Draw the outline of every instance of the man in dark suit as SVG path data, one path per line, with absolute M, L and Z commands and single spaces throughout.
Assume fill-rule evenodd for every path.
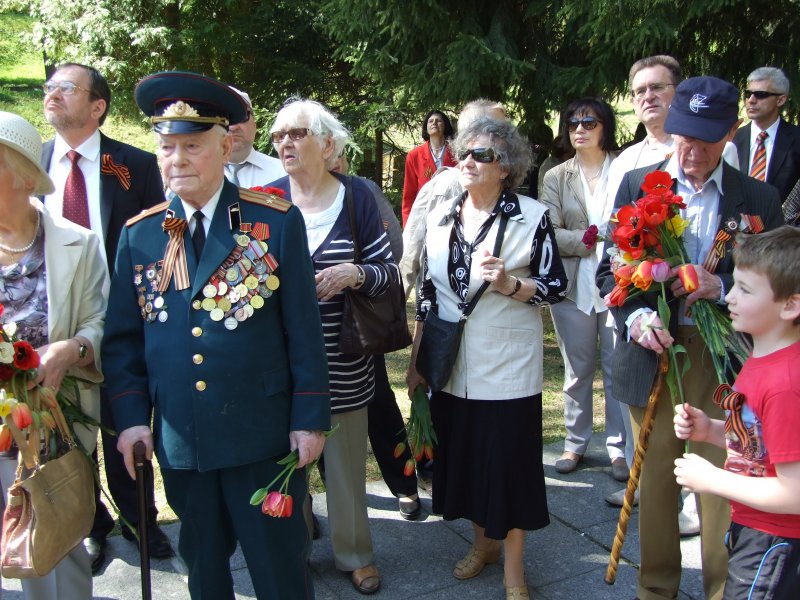
M 775 186 L 778 190 L 781 201 L 785 201 L 789 194 L 800 178 L 800 127 L 789 124 L 780 117 L 780 112 L 787 100 L 790 87 L 789 81 L 781 69 L 771 67 L 762 67 L 755 70 L 748 76 L 745 94 L 745 105 L 747 116 L 752 121 L 737 131 L 734 140 L 739 155 L 740 169 L 745 173 Z
M 43 200 L 49 209 L 95 231 L 105 242 L 103 249 L 111 275 L 121 229 L 125 222 L 146 208 L 163 201 L 164 193 L 155 155 L 109 138 L 99 131 L 110 108 L 111 93 L 105 78 L 94 68 L 69 62 L 61 66 L 45 84 L 44 111 L 46 119 L 56 130 L 56 138 L 43 144 L 42 167 L 49 172 L 55 184 L 55 191 Z M 110 494 L 126 520 L 137 528 L 136 488 L 126 472 L 121 456 L 116 450 L 116 437 L 102 431 L 105 470 Z M 100 489 L 96 486 L 96 514 L 92 531 L 84 543 L 92 559 L 92 568 L 95 573 L 102 567 L 105 557 L 106 537 L 114 527 L 114 519 L 100 499 Z M 149 471 L 149 545 L 151 557 L 166 558 L 174 555 L 168 539 L 156 524 L 157 511 L 153 491 L 153 474 Z M 84 211 L 72 212 L 72 205 L 64 202 L 65 189 L 72 189 L 76 177 L 82 181 Z M 105 426 L 114 431 L 114 422 L 104 388 L 101 394 L 101 420 Z M 122 534 L 129 540 L 135 539 L 129 528 L 122 524 Z
M 678 84 L 664 127 L 675 138 L 675 155 L 661 164 L 627 172 L 621 184 L 614 204 L 618 208 L 639 199 L 645 175 L 656 169 L 665 170 L 674 178 L 673 191 L 682 197 L 686 205 L 680 215 L 690 223 L 682 236 L 689 256 L 698 274 L 699 288 L 690 294 L 676 279 L 670 290 L 672 321 L 665 330 L 656 314 L 657 292 L 645 293 L 612 310 L 619 339 L 614 355 L 613 380 L 621 401 L 629 405 L 636 437 L 640 432 L 649 393 L 655 380 L 660 354 L 673 343 L 685 346 L 692 365 L 684 377 L 686 396 L 695 405 L 718 418 L 724 415 L 711 399 L 717 383 L 709 355 L 686 309 L 700 298 L 724 304 L 724 296 L 731 287 L 733 266 L 730 251 L 737 230 L 754 232 L 779 226 L 783 222 L 777 190 L 739 172 L 721 160 L 723 148 L 738 128 L 738 92 L 732 84 L 713 77 L 695 77 Z M 641 600 L 676 599 L 681 575 L 680 535 L 677 521 L 679 490 L 673 474 L 674 460 L 682 455 L 685 443 L 675 437 L 672 424 L 672 400 L 666 385 L 659 399 L 640 483 L 640 541 L 641 563 L 636 596 Z M 727 573 L 727 554 L 722 540 L 729 521 L 728 503 L 722 498 L 699 494 L 705 598 L 721 600 Z M 615 284 L 608 255 L 598 269 L 597 282 L 603 296 L 609 294 Z M 721 467 L 726 456 L 723 450 L 700 444 L 690 449 Z M 717 253 L 716 267 L 705 261 L 710 253 Z M 719 245 L 714 243 L 719 231 L 726 233 Z
M 142 440 L 150 455 L 155 447 L 169 504 L 181 520 L 179 550 L 188 567 L 189 590 L 193 598 L 233 598 L 229 559 L 240 542 L 258 598 L 313 599 L 313 588 L 307 560 L 311 544 L 300 507 L 308 491 L 303 467 L 320 457 L 330 420 L 327 360 L 304 224 L 300 211 L 283 198 L 238 188 L 223 177 L 232 146 L 227 127 L 246 118 L 244 101 L 222 82 L 192 73 L 166 72 L 145 77 L 135 89 L 136 104 L 150 117 L 158 137 L 158 155 L 166 182 L 174 197 L 128 221 L 121 236 L 111 288 L 102 353 L 115 420 L 120 430 L 118 446 L 133 477 L 133 445 Z M 276 461 L 296 449 L 300 471 L 292 475 L 287 488 L 297 508 L 277 520 L 248 503 L 254 491 L 270 483 L 284 468 Z

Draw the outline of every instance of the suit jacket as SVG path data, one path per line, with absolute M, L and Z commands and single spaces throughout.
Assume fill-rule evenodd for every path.
M 767 177 L 766 182 L 777 188 L 781 201 L 784 201 L 800 178 L 800 128 L 780 119 L 767 170 Z M 738 152 L 741 172 L 749 174 L 751 159 L 750 152 L 751 124 L 749 123 L 737 130 L 734 140 Z
M 46 281 L 48 304 L 48 336 L 50 342 L 62 341 L 78 335 L 85 337 L 91 343 L 95 353 L 95 361 L 93 365 L 72 368 L 68 373 L 88 382 L 79 384 L 81 407 L 84 413 L 100 421 L 100 388 L 96 384 L 103 380 L 100 370 L 100 353 L 108 290 L 108 274 L 100 254 L 98 237 L 92 232 L 76 225 L 62 217 L 50 214 L 37 199 L 32 199 L 33 204 L 41 211 L 45 234 L 45 251 Z M 87 450 L 91 451 L 95 448 L 97 433 L 96 428 L 88 429 L 76 424 L 76 433 Z
M 122 231 L 112 283 L 104 341 L 103 360 L 111 406 L 119 432 L 136 425 L 149 425 L 152 410 L 155 445 L 159 462 L 164 468 L 207 470 L 244 465 L 288 453 L 290 430 L 327 430 L 330 425 L 330 399 L 328 389 L 328 370 L 315 288 L 314 272 L 308 251 L 304 223 L 300 211 L 286 201 L 262 194 L 242 191 L 226 180 L 210 226 L 201 260 L 197 260 L 187 229 L 182 235 L 191 287 L 177 292 L 174 279 L 162 295 L 150 284 L 160 279 L 168 236 L 162 228 L 166 209 L 172 210 L 176 218 L 187 219 L 178 196 L 133 219 Z M 231 256 L 242 230 L 230 226 L 231 209 L 239 206 L 242 224 L 252 224 L 252 236 L 267 229 L 268 251 L 277 262 L 278 288 L 265 298 L 250 286 L 249 291 L 264 298 L 262 305 L 232 330 L 201 306 L 207 284 L 225 282 L 228 271 L 253 274 L 252 267 Z
M 582 241 L 583 235 L 590 224 L 577 158 L 573 157 L 549 170 L 544 178 L 540 200 L 549 208 L 549 213 L 559 251 L 568 281 L 567 297 L 574 300 L 575 296 L 575 284 L 580 260 L 594 253 L 595 249 L 587 249 Z
M 155 155 L 107 137 L 101 131 L 100 154 L 110 154 L 114 163 L 126 166 L 130 172 L 131 189 L 126 190 L 116 175 L 100 173 L 100 207 L 109 272 L 113 267 L 120 233 L 126 221 L 143 210 L 164 201 L 164 188 Z M 41 164 L 45 170 L 49 171 L 53 151 L 54 141 L 44 142 Z
M 612 366 L 612 380 L 617 397 L 620 401 L 633 406 L 645 406 L 658 366 L 658 354 L 628 340 L 628 332 L 625 325 L 627 318 L 636 310 L 643 307 L 657 308 L 657 292 L 648 292 L 629 300 L 621 307 L 615 307 L 611 309 L 619 339 L 614 351 Z M 739 222 L 741 214 L 762 216 L 766 231 L 784 224 L 776 188 L 751 178 L 724 162 L 722 176 L 722 187 L 725 193 L 720 198 L 718 211 L 722 225 L 731 217 Z M 615 210 L 634 201 L 643 195 L 641 188 L 645 175 L 654 170 L 664 169 L 666 162 L 631 171 L 624 176 L 616 197 Z M 611 272 L 609 256 L 607 252 L 597 271 L 597 284 L 603 297 L 614 288 L 614 278 Z M 720 278 L 725 291 L 731 290 L 732 282 L 733 262 L 730 250 L 732 239 L 715 272 Z M 674 336 L 677 326 L 677 303 L 675 298 L 670 298 L 672 318 L 670 329 Z

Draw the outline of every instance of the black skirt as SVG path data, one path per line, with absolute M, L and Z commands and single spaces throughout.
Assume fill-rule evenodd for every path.
M 519 399 L 491 401 L 466 400 L 443 392 L 433 394 L 431 405 L 432 418 L 438 441 L 434 457 L 433 486 L 433 513 L 444 515 L 444 520 L 467 519 L 484 528 L 486 537 L 503 540 L 511 529 L 536 530 L 549 524 L 542 459 L 542 415 L 541 394 Z

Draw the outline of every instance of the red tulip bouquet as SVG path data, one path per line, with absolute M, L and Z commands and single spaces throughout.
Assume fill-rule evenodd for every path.
M 277 463 L 285 468 L 266 486 L 255 491 L 251 497 L 250 504 L 254 506 L 262 504 L 262 513 L 268 516 L 282 518 L 291 516 L 293 509 L 293 498 L 288 492 L 289 481 L 297 469 L 299 458 L 299 452 L 295 449 Z M 338 424 L 333 429 L 323 432 L 326 439 L 335 433 L 339 426 Z M 282 479 L 281 483 L 277 490 L 269 490 Z M 315 460 L 306 467 L 312 467 L 319 461 Z
M 680 208 L 686 208 L 682 198 L 671 191 L 672 177 L 664 171 L 654 171 L 646 176 L 642 188 L 646 195 L 633 204 L 621 207 L 612 220 L 611 240 L 615 246 L 611 249 L 611 269 L 615 279 L 615 286 L 605 300 L 608 306 L 622 306 L 628 299 L 650 291 L 654 285 L 658 288 L 657 313 L 664 328 L 670 323 L 670 309 L 667 302 L 666 285 L 677 277 L 685 289 L 691 293 L 699 288 L 698 275 L 688 258 L 682 235 L 688 223 L 680 215 Z M 749 350 L 741 337 L 736 335 L 728 318 L 714 302 L 701 298 L 692 305 L 691 315 L 712 357 L 718 380 L 723 383 L 736 374 L 731 358 L 731 354 L 741 362 L 747 357 Z M 682 378 L 689 366 L 685 348 L 679 345 L 669 347 L 670 368 L 666 379 L 673 397 L 684 403 Z M 644 335 L 653 329 L 653 318 L 644 318 L 642 329 Z M 679 368 L 678 359 L 679 354 L 684 354 L 683 364 Z
M 0 405 L 0 451 L 7 451 L 11 446 L 12 440 L 20 447 L 30 447 L 32 456 L 42 452 L 48 459 L 58 456 L 65 439 L 72 438 L 76 444 L 80 442 L 74 431 L 74 425 L 78 423 L 88 426 L 100 426 L 98 422 L 82 412 L 79 401 L 78 378 L 65 376 L 58 391 L 34 383 L 41 358 L 28 341 L 17 339 L 17 328 L 15 322 L 5 322 L 1 319 L 5 308 L 0 303 Z M 34 465 L 25 465 L 30 469 Z
M 432 424 L 430 409 L 430 402 L 424 386 L 417 386 L 412 394 L 410 415 L 407 424 L 407 436 L 411 451 L 412 457 L 405 462 L 404 473 L 407 477 L 413 475 L 417 463 L 423 459 L 432 460 L 434 452 L 432 447 L 438 442 Z M 401 442 L 396 445 L 394 452 L 394 457 L 399 459 L 405 448 L 405 443 Z

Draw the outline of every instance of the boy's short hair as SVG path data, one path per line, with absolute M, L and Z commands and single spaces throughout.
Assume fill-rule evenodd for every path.
M 756 235 L 739 235 L 733 256 L 736 267 L 759 272 L 766 276 L 772 289 L 774 300 L 784 300 L 795 294 L 800 294 L 800 229 L 788 225 L 784 225 L 773 230 Z

